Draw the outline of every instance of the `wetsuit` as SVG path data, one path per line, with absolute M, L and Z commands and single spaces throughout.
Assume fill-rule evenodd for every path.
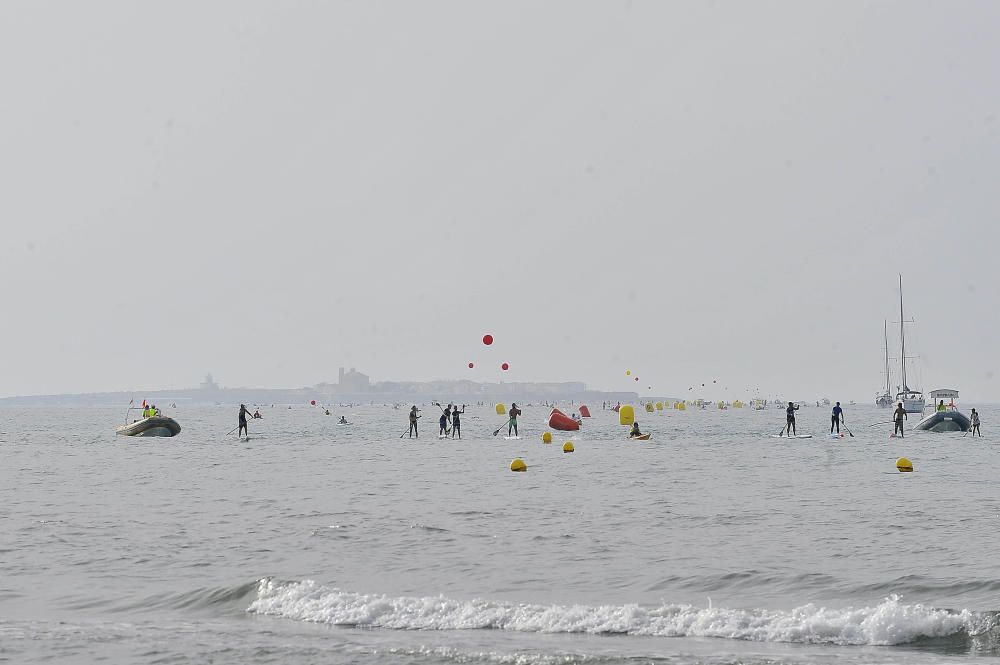
M 439 423 L 440 429 L 439 436 L 444 436 L 447 432 L 448 419 L 447 414 L 443 412 L 439 419 Z
M 241 405 L 241 406 L 238 418 L 239 430 L 238 436 L 242 436 L 244 433 L 248 438 L 247 412 L 248 412 L 245 406 Z
M 838 434 L 840 433 L 840 422 L 841 416 L 843 409 L 839 406 L 834 406 L 832 411 L 831 422 L 831 433 L 833 433 L 835 427 Z
M 905 409 L 901 406 L 898 406 L 894 413 L 894 435 L 898 433 L 899 437 L 903 437 L 903 420 L 907 417 Z
M 633 423 L 632 429 L 629 436 L 632 437 L 640 436 L 641 434 L 637 423 Z
M 464 406 L 461 412 L 456 407 L 452 412 L 452 439 L 457 435 L 460 440 L 461 438 L 460 427 L 461 429 L 460 413 L 464 413 Z
M 980 430 L 980 418 L 978 412 L 973 412 L 971 422 L 972 420 L 972 432 L 974 437 L 978 433 L 980 437 L 982 436 Z

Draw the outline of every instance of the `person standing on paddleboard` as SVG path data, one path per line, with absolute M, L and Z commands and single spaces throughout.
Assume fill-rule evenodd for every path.
M 247 418 L 248 410 L 244 404 L 241 404 L 238 419 L 239 430 L 238 437 L 245 435 L 248 437 L 248 429 Z
M 833 433 L 836 426 L 836 432 L 840 434 L 840 427 L 842 419 L 843 410 L 840 405 L 839 400 L 833 408 L 831 419 L 831 427 L 830 432 Z
M 981 438 L 982 436 L 980 429 L 980 417 L 978 413 L 974 407 L 971 411 L 971 430 L 974 437 L 978 433 Z
M 417 414 L 419 410 L 414 404 L 409 413 L 409 434 L 410 438 L 414 437 L 419 438 L 418 431 L 418 425 L 417 421 L 421 416 Z
M 459 411 L 457 405 L 453 407 L 452 414 L 452 438 L 457 437 L 461 439 L 460 427 L 461 428 L 460 414 L 464 414 L 465 410 L 465 405 L 463 404 L 461 412 Z
M 908 416 L 901 401 L 894 412 L 894 429 L 893 436 L 896 436 L 897 432 L 900 438 L 904 437 L 903 428 L 904 419 L 908 419 Z
M 443 410 L 439 420 L 439 425 L 440 429 L 439 433 L 439 437 L 443 437 L 447 435 L 448 421 L 448 412 Z
M 786 411 L 786 436 L 796 436 L 796 426 L 795 411 L 800 408 L 789 401 Z
M 516 403 L 512 403 L 508 413 L 509 417 L 509 424 L 508 437 L 512 432 L 514 437 L 518 436 L 517 417 L 521 414 L 521 410 L 517 407 Z

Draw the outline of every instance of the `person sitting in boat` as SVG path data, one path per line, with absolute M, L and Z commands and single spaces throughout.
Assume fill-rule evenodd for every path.
M 947 409 L 947 408 L 944 404 L 943 400 L 942 398 L 937 406 L 936 410 L 940 412 L 948 410 Z
M 345 417 L 343 416 L 341 416 L 339 422 L 339 424 L 349 424 Z
M 631 431 L 630 432 L 630 438 L 638 437 L 642 435 L 637 422 L 633 422 Z
M 262 415 L 259 412 L 259 408 L 257 411 L 256 409 L 252 417 L 254 419 L 262 419 Z

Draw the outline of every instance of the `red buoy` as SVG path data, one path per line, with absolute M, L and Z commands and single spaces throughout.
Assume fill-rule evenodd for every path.
M 493 336 L 490 334 L 486 334 L 483 338 L 483 343 L 486 345 L 492 345 L 493 341 Z
M 501 369 L 505 371 L 507 371 L 509 368 L 509 364 L 505 362 L 501 365 Z

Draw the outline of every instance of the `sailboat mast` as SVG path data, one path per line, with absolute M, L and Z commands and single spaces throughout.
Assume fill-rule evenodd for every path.
M 884 340 L 885 362 L 885 370 L 887 385 L 887 394 L 892 395 L 891 382 L 889 359 L 888 352 L 887 329 L 887 321 L 884 319 Z
M 901 356 L 900 360 L 901 366 L 902 389 L 905 393 L 908 389 L 906 378 L 905 363 L 906 358 L 905 351 L 905 340 L 903 306 L 902 287 L 901 274 L 899 274 L 900 309 L 900 328 L 901 350 Z

